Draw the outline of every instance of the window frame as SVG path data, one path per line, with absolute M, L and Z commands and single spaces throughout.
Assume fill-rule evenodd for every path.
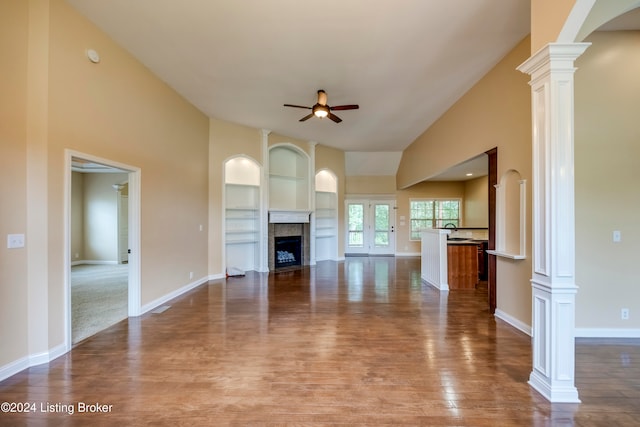
M 457 227 L 461 226 L 463 203 L 462 198 L 456 197 L 450 197 L 448 198 L 410 198 L 409 203 L 409 241 L 421 241 L 420 237 L 416 238 L 412 237 L 414 233 L 419 233 L 426 228 L 420 228 L 420 230 L 414 230 L 414 221 L 430 221 L 432 226 L 425 229 L 432 229 L 440 222 L 457 222 Z M 437 208 L 440 202 L 457 202 L 458 206 L 457 219 L 445 219 L 437 217 L 437 213 L 440 209 Z M 433 202 L 432 211 L 432 218 L 413 218 L 412 202 Z M 441 224 L 441 227 L 435 227 L 440 229 L 445 224 Z

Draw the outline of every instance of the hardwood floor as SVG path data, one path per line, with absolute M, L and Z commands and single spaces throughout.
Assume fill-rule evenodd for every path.
M 640 421 L 640 342 L 636 340 L 599 342 L 579 341 L 576 347 L 576 381 L 582 404 L 550 404 L 526 384 L 531 368 L 531 338 L 488 314 L 487 288 L 443 293 L 421 283 L 418 258 L 349 258 L 344 262 L 321 262 L 318 267 L 267 275 L 254 273 L 204 285 L 171 302 L 168 311 L 125 320 L 79 344 L 70 352 L 47 365 L 31 368 L 0 383 L 0 402 L 35 403 L 37 413 L 0 413 L 0 425 L 188 425 L 282 425 L 569 426 L 638 425 Z M 103 413 L 78 412 L 86 404 L 102 404 Z

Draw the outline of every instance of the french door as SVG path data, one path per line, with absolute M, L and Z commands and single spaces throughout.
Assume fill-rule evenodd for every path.
M 346 254 L 391 255 L 395 255 L 395 200 L 348 200 L 346 209 L 348 230 L 347 229 Z

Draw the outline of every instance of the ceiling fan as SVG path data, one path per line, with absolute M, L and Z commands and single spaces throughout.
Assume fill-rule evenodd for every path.
M 343 120 L 331 112 L 332 111 L 349 110 L 358 109 L 359 105 L 355 104 L 335 106 L 329 106 L 327 103 L 327 93 L 323 90 L 318 90 L 317 95 L 318 93 L 317 103 L 312 107 L 289 104 L 284 104 L 285 107 L 293 107 L 313 110 L 312 112 L 298 121 L 303 122 L 314 116 L 320 118 L 329 117 L 332 121 L 339 123 Z

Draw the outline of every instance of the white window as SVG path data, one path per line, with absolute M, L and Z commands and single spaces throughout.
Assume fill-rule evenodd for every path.
M 420 232 L 425 229 L 440 228 L 447 226 L 460 227 L 460 199 L 448 200 L 426 199 L 414 199 L 410 201 L 410 228 L 411 226 L 410 240 L 421 240 Z

